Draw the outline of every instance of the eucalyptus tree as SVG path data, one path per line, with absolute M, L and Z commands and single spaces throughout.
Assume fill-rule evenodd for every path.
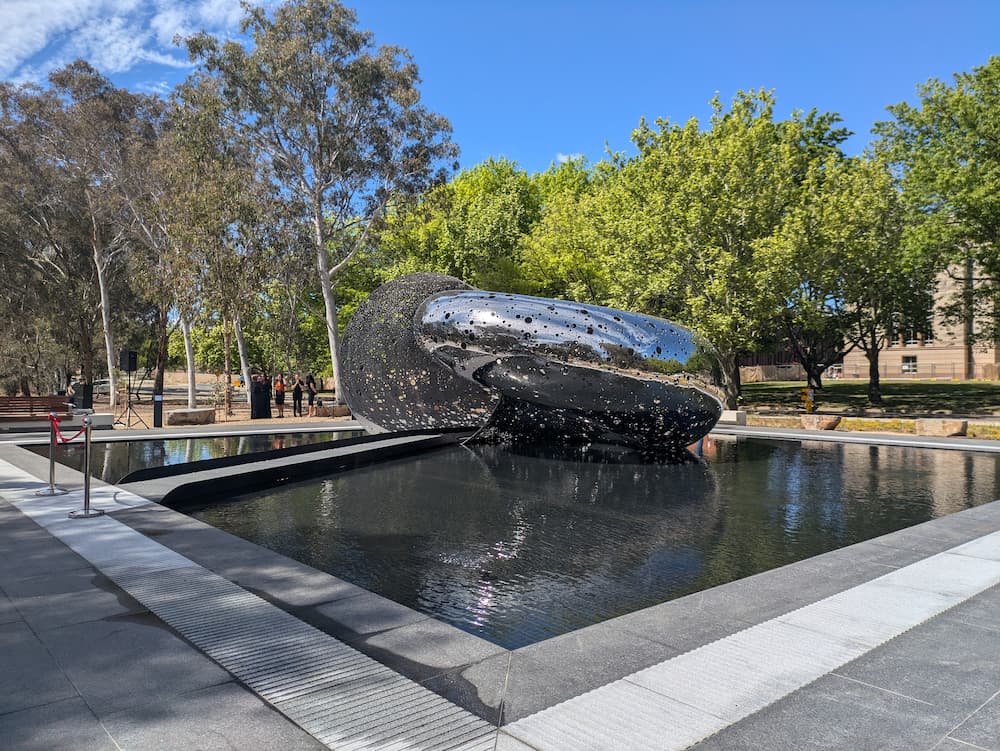
M 4 259 L 5 299 L 12 322 L 28 315 L 33 322 L 52 325 L 54 339 L 73 342 L 73 362 L 81 367 L 84 378 L 91 382 L 96 375 L 95 359 L 99 349 L 95 341 L 103 318 L 105 331 L 111 333 L 114 287 L 123 280 L 114 278 L 113 254 L 120 244 L 119 229 L 112 225 L 115 213 L 109 194 L 98 185 L 100 177 L 87 169 L 94 165 L 80 143 L 66 142 L 67 131 L 75 127 L 65 111 L 66 103 L 56 92 L 31 85 L 16 87 L 5 83 L 0 86 L 0 209 L 4 238 L 1 254 Z M 111 235 L 111 251 L 104 242 Z
M 190 344 L 191 324 L 200 307 L 209 316 L 220 315 L 225 337 L 225 372 L 231 372 L 229 338 L 231 327 L 236 336 L 241 372 L 249 384 L 251 365 L 243 329 L 243 316 L 263 291 L 267 254 L 272 235 L 269 221 L 275 202 L 271 186 L 259 177 L 257 164 L 224 116 L 224 107 L 217 79 L 196 74 L 175 91 L 169 114 L 168 148 L 162 169 L 170 185 L 168 205 L 171 233 L 181 256 L 188 286 L 179 299 L 185 341 Z M 193 375 L 193 347 L 187 346 L 190 394 Z
M 995 56 L 971 71 L 955 74 L 950 84 L 935 78 L 916 88 L 919 101 L 915 106 L 904 102 L 888 107 L 893 119 L 875 126 L 883 148 L 898 171 L 912 222 L 904 240 L 909 248 L 937 257 L 942 268 L 952 263 L 962 278 L 965 296 L 952 308 L 965 320 L 969 347 L 977 338 L 995 342 L 1000 336 L 1000 56 Z
M 72 177 L 83 196 L 90 230 L 89 241 L 99 289 L 107 367 L 111 382 L 110 397 L 112 410 L 116 400 L 116 354 L 111 293 L 111 277 L 113 266 L 124 261 L 123 257 L 130 249 L 129 225 L 125 219 L 116 181 L 122 144 L 128 137 L 128 130 L 140 101 L 128 92 L 115 87 L 85 61 L 77 61 L 49 75 L 51 91 L 59 105 L 51 110 L 48 124 L 48 157 Z
M 417 68 L 406 51 L 394 46 L 375 47 L 372 34 L 357 28 L 355 14 L 334 0 L 292 0 L 276 7 L 272 17 L 263 7 L 249 7 L 241 29 L 253 39 L 249 48 L 236 41 L 223 42 L 203 33 L 187 39 L 188 52 L 207 72 L 219 78 L 229 120 L 260 159 L 266 161 L 290 208 L 301 209 L 311 228 L 312 250 L 323 296 L 331 362 L 338 400 L 340 376 L 335 278 L 370 240 L 372 232 L 394 194 L 417 192 L 442 175 L 439 164 L 458 155 L 449 138 L 450 126 L 444 118 L 427 110 L 419 101 Z
M 113 291 L 116 284 L 124 284 L 124 256 L 132 248 L 132 222 L 121 190 L 136 124 L 146 120 L 150 99 L 113 87 L 109 81 L 84 61 L 76 61 L 49 75 L 50 86 L 44 90 L 27 85 L 7 94 L 7 100 L 17 112 L 8 116 L 6 125 L 19 131 L 21 148 L 13 151 L 23 175 L 29 171 L 38 177 L 27 182 L 37 186 L 40 180 L 47 181 L 43 196 L 24 209 L 39 233 L 40 243 L 35 259 L 53 269 L 52 258 L 70 256 L 83 240 L 96 276 L 108 374 L 112 380 L 111 401 L 115 405 L 116 312 Z M 84 272 L 81 264 L 71 262 L 59 272 L 66 275 Z

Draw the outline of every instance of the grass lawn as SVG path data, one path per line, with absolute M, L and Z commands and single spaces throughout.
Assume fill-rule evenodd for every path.
M 933 414 L 984 415 L 1000 414 L 1000 382 L 913 381 L 885 380 L 880 383 L 883 399 L 882 411 L 887 414 L 910 415 Z M 805 382 L 767 382 L 743 384 L 743 408 L 752 411 L 796 412 L 801 410 L 800 390 L 805 387 Z M 871 407 L 867 399 L 867 380 L 824 380 L 824 389 L 816 393 L 818 410 L 825 412 L 842 412 L 848 414 L 862 414 Z

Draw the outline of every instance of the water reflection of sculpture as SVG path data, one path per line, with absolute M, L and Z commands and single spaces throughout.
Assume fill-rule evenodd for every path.
M 721 505 L 712 466 L 700 464 L 634 466 L 628 463 L 566 462 L 526 448 L 517 454 L 494 445 L 452 449 L 366 468 L 325 479 L 322 494 L 338 499 L 328 505 L 329 515 L 316 513 L 316 488 L 295 485 L 272 492 L 274 513 L 266 525 L 242 503 L 234 503 L 228 530 L 271 547 L 277 538 L 296 543 L 293 557 L 511 648 L 670 599 L 698 588 L 707 556 L 720 532 Z M 349 502 L 360 497 L 379 499 L 372 503 Z
M 720 369 L 716 353 L 706 341 L 689 330 L 660 319 L 592 305 L 471 289 L 458 279 L 436 274 L 413 274 L 393 281 L 375 291 L 351 320 L 343 339 L 343 394 L 356 418 L 372 432 L 421 428 L 478 428 L 478 441 L 566 444 L 610 444 L 648 451 L 675 452 L 705 435 L 721 415 Z

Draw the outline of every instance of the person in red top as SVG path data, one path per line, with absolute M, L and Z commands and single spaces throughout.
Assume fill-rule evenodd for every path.
M 283 418 L 285 391 L 285 381 L 282 373 L 279 373 L 276 378 L 274 384 L 274 401 L 278 413 L 277 418 Z

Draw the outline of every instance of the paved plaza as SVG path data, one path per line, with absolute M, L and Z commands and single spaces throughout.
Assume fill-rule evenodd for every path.
M 1000 749 L 1000 502 L 994 502 L 518 649 L 508 651 L 157 505 L 138 485 L 122 488 L 95 483 L 93 503 L 109 513 L 97 519 L 67 520 L 66 512 L 81 505 L 80 474 L 60 467 L 58 480 L 74 493 L 52 498 L 35 495 L 45 484 L 47 461 L 10 443 L 0 444 L 0 663 L 0 746 L 12 749 L 536 749 Z

